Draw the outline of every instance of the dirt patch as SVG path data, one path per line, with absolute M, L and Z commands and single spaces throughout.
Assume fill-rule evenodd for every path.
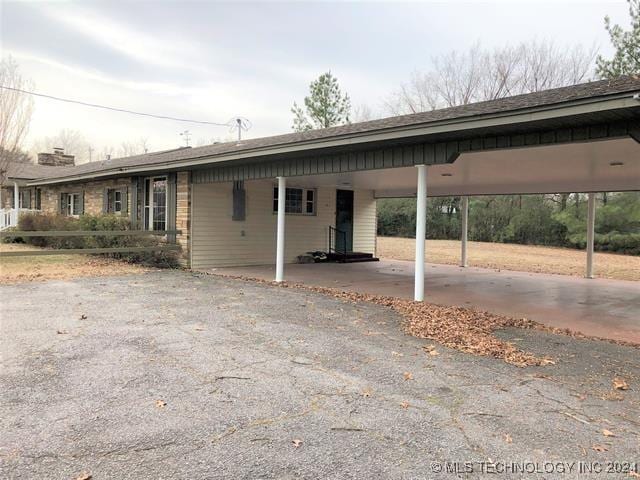
M 510 342 L 499 339 L 493 334 L 498 330 L 511 327 L 515 328 L 532 329 L 579 338 L 589 338 L 627 346 L 640 347 L 636 344 L 589 336 L 566 329 L 553 328 L 525 318 L 519 319 L 468 308 L 452 306 L 444 306 L 423 302 L 418 302 L 395 297 L 349 292 L 333 288 L 313 286 L 297 283 L 267 281 L 263 279 L 213 273 L 212 275 L 265 284 L 285 288 L 295 288 L 314 292 L 352 302 L 367 302 L 393 309 L 404 318 L 403 327 L 406 333 L 415 337 L 433 340 L 449 348 L 476 355 L 489 356 L 503 360 L 507 363 L 520 367 L 554 364 L 554 359 L 547 357 L 540 357 L 528 352 L 522 351 Z M 433 351 L 426 347 L 429 353 Z
M 470 266 L 537 273 L 558 274 L 581 276 L 585 275 L 586 255 L 584 251 L 562 248 L 480 242 L 468 242 L 468 262 Z M 594 268 L 596 276 L 603 278 L 640 281 L 640 257 L 596 252 L 594 256 Z M 392 237 L 377 237 L 377 255 L 382 258 L 414 261 L 415 247 L 415 239 Z M 460 242 L 452 240 L 427 240 L 426 245 L 426 261 L 439 264 L 460 265 Z
M 149 268 L 131 264 L 118 260 L 95 256 L 79 255 L 53 255 L 49 256 L 27 256 L 0 258 L 0 284 L 10 284 L 36 281 L 69 279 L 78 277 L 137 274 L 149 271 Z M 0 251 L 13 251 L 40 250 L 36 247 L 17 244 L 0 244 Z

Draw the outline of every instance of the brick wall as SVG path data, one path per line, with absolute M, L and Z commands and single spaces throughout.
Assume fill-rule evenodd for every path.
M 128 177 L 116 179 L 58 185 L 49 186 L 45 185 L 41 187 L 41 195 L 42 211 L 50 213 L 59 213 L 59 201 L 61 193 L 80 193 L 84 191 L 84 213 L 89 214 L 99 214 L 103 213 L 103 199 L 105 188 L 130 188 L 132 180 Z M 131 195 L 129 191 L 129 212 L 133 206 L 130 205 Z
M 176 182 L 177 189 L 176 196 L 177 200 L 176 219 L 176 229 L 182 231 L 182 234 L 177 236 L 177 242 L 181 245 L 182 249 L 181 253 L 183 266 L 190 267 L 190 229 L 191 195 L 190 172 L 178 172 Z
M 59 213 L 60 208 L 59 203 L 61 193 L 79 193 L 84 192 L 84 214 L 103 214 L 103 198 L 105 189 L 109 188 L 120 189 L 128 187 L 128 212 L 137 211 L 139 220 L 137 228 L 143 228 L 142 219 L 142 207 L 143 203 L 142 194 L 143 185 L 140 181 L 138 196 L 138 206 L 132 205 L 131 178 L 125 177 L 116 179 L 48 186 L 46 185 L 41 186 L 41 203 L 42 211 L 49 213 Z M 181 230 L 182 234 L 177 236 L 177 241 L 181 246 L 181 265 L 190 267 L 190 252 L 191 240 L 190 236 L 191 196 L 190 172 L 178 172 L 176 178 L 176 229 Z M 2 197 L 2 203 L 9 209 L 13 195 L 13 188 L 3 188 Z M 31 202 L 35 202 L 33 196 Z

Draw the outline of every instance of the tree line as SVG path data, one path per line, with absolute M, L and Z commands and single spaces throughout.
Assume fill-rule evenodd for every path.
M 510 195 L 469 197 L 469 239 L 474 241 L 542 245 L 585 249 L 586 243 L 587 219 L 587 194 L 561 194 L 557 195 Z M 640 255 L 640 192 L 621 192 L 617 193 L 603 193 L 596 196 L 595 248 L 598 250 Z M 461 197 L 429 197 L 427 204 L 427 239 L 461 239 Z M 395 236 L 415 238 L 416 210 L 416 199 L 382 199 L 378 201 L 378 235 Z

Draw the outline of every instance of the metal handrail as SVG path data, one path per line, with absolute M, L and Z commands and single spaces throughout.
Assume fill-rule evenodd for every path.
M 341 255 L 346 258 L 347 254 L 346 243 L 347 236 L 347 232 L 336 228 L 332 226 L 329 226 L 329 253 L 335 253 Z M 342 243 L 344 247 L 343 251 L 339 251 L 336 246 L 337 244 L 337 236 L 341 234 L 343 241 Z

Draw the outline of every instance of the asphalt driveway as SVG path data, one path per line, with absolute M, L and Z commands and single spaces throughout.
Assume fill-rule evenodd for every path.
M 556 358 L 556 366 L 518 368 L 495 359 L 468 355 L 435 345 L 436 355 L 428 355 L 422 347 L 430 343 L 402 334 L 399 316 L 380 306 L 347 303 L 314 293 L 182 272 L 158 272 L 132 276 L 0 286 L 2 366 L 0 380 L 0 478 L 76 478 L 84 474 L 94 478 L 457 478 L 455 474 L 437 472 L 448 462 L 458 462 L 459 478 L 476 478 L 484 471 L 520 468 L 544 470 L 552 474 L 503 475 L 496 478 L 575 478 L 578 468 L 625 468 L 625 462 L 640 462 L 640 350 L 532 331 L 510 330 L 501 334 L 528 351 Z M 625 378 L 630 390 L 612 390 L 612 379 L 617 376 Z M 628 475 L 599 475 L 592 478 L 620 478 Z

